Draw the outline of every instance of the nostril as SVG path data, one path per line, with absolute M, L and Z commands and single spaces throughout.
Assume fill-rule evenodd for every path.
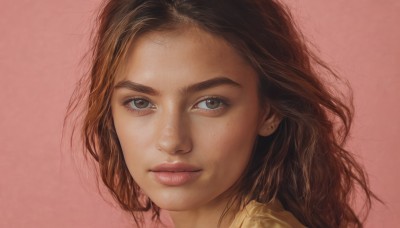
M 190 123 L 188 118 L 182 113 L 178 107 L 172 108 L 171 108 L 160 114 L 160 118 L 158 124 L 158 136 L 157 140 L 156 145 L 157 150 L 168 153 L 186 153 L 192 151 L 192 144 L 190 130 Z
M 191 151 L 192 149 L 192 142 L 189 134 L 182 132 L 176 131 L 172 132 L 170 131 L 167 133 L 161 134 L 158 141 L 157 140 L 156 146 L 157 150 L 168 153 L 186 153 Z

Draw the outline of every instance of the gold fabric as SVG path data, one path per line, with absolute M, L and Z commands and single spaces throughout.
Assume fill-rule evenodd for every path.
M 236 215 L 234 220 L 230 226 L 230 228 L 299 228 L 304 227 L 290 212 L 285 210 L 279 201 L 275 201 L 266 205 L 259 203 L 255 201 L 251 201 L 247 206 Z

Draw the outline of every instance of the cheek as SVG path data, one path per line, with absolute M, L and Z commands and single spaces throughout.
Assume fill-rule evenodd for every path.
M 147 128 L 141 128 L 136 124 L 127 121 L 120 125 L 115 125 L 118 137 L 120 141 L 121 145 L 124 150 L 122 151 L 132 151 L 132 153 L 139 150 L 137 149 L 139 148 L 143 148 L 144 145 L 148 144 L 148 140 L 149 142 L 151 138 L 151 132 L 149 132 Z
M 255 139 L 257 135 L 257 125 L 256 116 L 250 116 L 245 112 L 237 112 L 224 119 L 219 119 L 217 123 L 211 125 L 203 124 L 199 126 L 199 131 L 204 134 L 198 134 L 198 140 L 203 141 L 197 145 L 204 145 L 199 152 L 207 156 L 201 156 L 208 163 L 221 172 L 221 175 L 232 175 L 237 176 L 241 174 L 248 162 L 251 155 Z
M 146 170 L 142 168 L 149 166 L 147 161 L 151 161 L 150 154 L 145 152 L 146 148 L 151 144 L 153 135 L 152 128 L 145 124 L 145 121 L 132 121 L 132 117 L 121 115 L 114 117 L 114 124 L 127 166 L 133 176 L 135 177 L 141 173 L 141 170 Z

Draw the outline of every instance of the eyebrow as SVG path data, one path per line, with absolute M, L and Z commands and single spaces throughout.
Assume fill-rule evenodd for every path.
M 118 82 L 114 87 L 114 89 L 119 89 L 123 88 L 138 92 L 139 92 L 151 95 L 158 95 L 159 93 L 155 90 L 152 88 L 141 84 L 135 83 L 131 81 L 125 80 Z
M 223 85 L 227 85 L 239 88 L 243 87 L 238 83 L 226 77 L 217 77 L 208 80 L 197 83 L 194 84 L 184 88 L 181 91 L 182 94 L 186 94 L 200 91 L 216 87 Z M 119 82 L 114 86 L 115 89 L 119 89 L 123 88 L 138 92 L 156 96 L 157 95 L 159 95 L 159 92 L 152 88 L 148 86 L 137 83 L 128 80 L 124 80 Z

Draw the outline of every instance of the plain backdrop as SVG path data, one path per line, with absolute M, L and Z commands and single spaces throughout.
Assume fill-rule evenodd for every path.
M 88 171 L 72 162 L 70 150 L 61 143 L 62 124 L 67 103 L 77 80 L 84 71 L 84 66 L 80 61 L 88 46 L 91 25 L 95 11 L 99 4 L 99 0 L 0 0 L 0 173 L 0 227 L 96 227 L 100 228 L 119 227 L 133 227 L 128 217 L 110 203 L 106 203 L 100 196 Z M 366 227 L 400 227 L 400 201 L 400 138 L 400 0 L 377 1 L 373 0 L 356 1 L 286 0 L 305 35 L 318 48 L 320 55 L 344 77 L 350 81 L 354 90 L 356 115 L 349 147 L 357 155 L 368 171 L 372 188 L 386 203 L 385 207 L 377 203 L 369 215 Z

